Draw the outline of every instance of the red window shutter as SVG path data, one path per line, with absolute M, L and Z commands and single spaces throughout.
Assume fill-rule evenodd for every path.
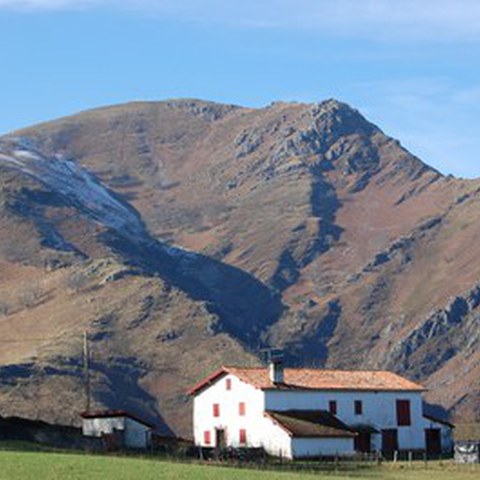
M 226 379 L 226 390 L 231 390 L 231 388 L 232 384 L 231 379 Z
M 409 400 L 397 400 L 396 403 L 397 421 L 397 425 L 402 426 L 407 426 L 411 425 L 411 421 L 410 402 Z
M 213 416 L 215 417 L 219 417 L 220 415 L 220 405 L 218 404 L 213 404 Z
M 363 411 L 363 406 L 362 401 L 358 400 L 357 399 L 354 403 L 355 416 L 356 415 L 362 415 Z
M 204 431 L 204 444 L 206 445 L 210 445 L 211 443 L 211 435 L 210 431 Z
M 241 416 L 245 416 L 246 412 L 246 407 L 245 402 L 240 402 L 239 405 L 239 415 Z
M 329 401 L 329 412 L 334 415 L 338 414 L 337 413 L 337 402 L 335 401 Z
M 245 445 L 247 440 L 246 429 L 240 429 L 239 434 L 239 442 L 241 445 Z

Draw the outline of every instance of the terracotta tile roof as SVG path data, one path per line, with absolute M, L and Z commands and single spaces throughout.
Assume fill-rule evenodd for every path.
M 291 436 L 302 438 L 335 437 L 352 437 L 356 435 L 350 428 L 329 412 L 320 410 L 291 410 L 287 411 L 266 411 L 265 415 L 270 418 Z
M 280 388 L 318 389 L 337 390 L 389 390 L 393 391 L 404 390 L 421 391 L 426 390 L 422 386 L 406 379 L 392 372 L 384 371 L 354 371 L 311 369 L 284 369 L 284 384 L 275 385 L 269 380 L 268 368 L 247 368 L 225 367 L 228 373 L 234 374 L 247 383 L 261 389 Z
M 360 370 L 356 371 L 313 369 L 303 368 L 295 369 L 285 368 L 284 373 L 284 384 L 275 384 L 270 381 L 268 369 L 263 367 L 254 368 L 234 367 L 224 366 L 194 386 L 189 393 L 193 395 L 215 381 L 220 377 L 227 374 L 233 374 L 246 383 L 260 389 L 276 389 L 291 390 L 295 389 L 310 390 L 344 390 L 367 391 L 425 391 L 424 387 L 418 384 L 389 371 L 366 371 Z

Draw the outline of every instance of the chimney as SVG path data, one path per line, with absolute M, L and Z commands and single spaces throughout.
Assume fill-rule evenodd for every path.
M 270 356 L 269 369 L 269 377 L 271 382 L 275 384 L 279 384 L 284 383 L 284 375 L 283 356 L 281 352 L 272 352 Z

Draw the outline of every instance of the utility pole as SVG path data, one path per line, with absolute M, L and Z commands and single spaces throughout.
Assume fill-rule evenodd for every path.
M 90 379 L 89 362 L 90 358 L 89 346 L 88 331 L 84 331 L 84 343 L 83 347 L 84 359 L 84 371 L 85 393 L 85 411 L 87 414 L 90 410 Z

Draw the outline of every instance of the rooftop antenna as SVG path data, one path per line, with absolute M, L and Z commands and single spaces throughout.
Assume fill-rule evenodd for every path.
M 265 348 L 260 350 L 262 362 L 268 365 L 268 364 L 273 363 L 282 362 L 284 357 L 284 353 L 283 349 L 273 348 Z
M 85 396 L 85 412 L 89 414 L 91 406 L 90 398 L 91 394 L 90 389 L 90 365 L 89 367 L 90 356 L 89 343 L 88 332 L 89 331 L 85 330 L 84 335 L 83 349 L 84 369 L 84 374 Z
M 283 359 L 284 357 L 283 350 L 274 348 L 264 349 L 264 355 L 266 359 L 268 366 L 268 370 L 269 378 L 272 383 L 276 385 L 280 384 L 284 384 L 284 370 Z

